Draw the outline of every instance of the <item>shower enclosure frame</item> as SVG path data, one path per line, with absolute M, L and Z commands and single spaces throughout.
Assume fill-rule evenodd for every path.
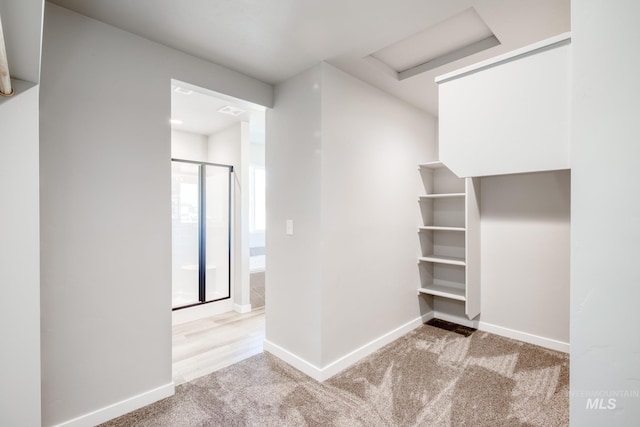
M 171 162 L 175 162 L 199 165 L 198 180 L 198 258 L 198 302 L 179 306 L 177 307 L 172 307 L 172 311 L 188 308 L 230 299 L 231 295 L 232 265 L 232 202 L 233 178 L 234 167 L 231 165 L 175 158 L 171 158 Z M 228 271 L 227 296 L 207 301 L 206 298 L 206 197 L 206 166 L 223 167 L 228 169 L 228 218 L 227 249 Z

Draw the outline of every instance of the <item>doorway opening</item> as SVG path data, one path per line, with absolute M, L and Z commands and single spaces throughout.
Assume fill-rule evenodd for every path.
M 176 384 L 196 378 L 261 352 L 264 339 L 265 269 L 266 265 L 265 242 L 265 191 L 267 175 L 265 168 L 265 108 L 248 102 L 177 80 L 171 80 L 171 132 L 172 204 L 173 377 Z

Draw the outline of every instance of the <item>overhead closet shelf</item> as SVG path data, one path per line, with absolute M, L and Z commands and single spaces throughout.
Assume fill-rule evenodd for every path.
M 464 266 L 467 265 L 464 258 L 446 256 L 436 255 L 428 255 L 424 256 L 418 258 L 419 261 L 424 262 L 428 262 L 444 264 Z
M 435 284 L 431 284 L 420 288 L 417 290 L 421 293 L 443 297 L 460 301 L 466 301 L 465 292 L 463 289 L 459 289 Z
M 464 232 L 466 229 L 463 227 L 457 227 L 437 226 L 422 226 L 418 228 L 421 231 L 427 231 L 431 230 L 436 231 L 449 231 Z
M 443 198 L 457 198 L 459 197 L 463 198 L 465 197 L 465 193 L 445 193 L 443 194 L 431 194 L 420 196 L 420 200 L 428 199 Z

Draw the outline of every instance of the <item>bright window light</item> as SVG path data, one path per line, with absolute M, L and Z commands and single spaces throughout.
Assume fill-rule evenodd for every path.
M 259 231 L 264 231 L 266 228 L 266 175 L 264 167 L 251 167 L 251 188 L 252 192 L 251 197 L 251 222 L 250 227 L 252 232 Z

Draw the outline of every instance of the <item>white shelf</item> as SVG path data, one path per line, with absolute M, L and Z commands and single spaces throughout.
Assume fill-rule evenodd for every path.
M 451 288 L 451 287 L 433 284 L 425 286 L 418 289 L 419 292 L 425 294 L 443 297 L 460 301 L 466 301 L 465 292 L 463 289 Z
M 430 230 L 437 231 L 449 231 L 464 232 L 466 229 L 463 227 L 458 227 L 438 226 L 422 226 L 418 228 L 421 231 L 426 231 Z
M 465 259 L 463 258 L 447 256 L 435 255 L 427 255 L 418 258 L 419 261 L 453 265 L 464 266 L 466 265 Z
M 440 161 L 417 165 L 425 192 L 420 196 L 418 204 L 422 218 L 418 231 L 421 254 L 418 259 L 420 279 L 419 295 L 428 295 L 436 301 L 445 298 L 462 302 L 466 316 L 471 320 L 480 313 L 480 270 L 478 261 L 480 248 L 479 227 L 479 180 L 475 178 L 462 178 L 457 176 Z
M 434 161 L 436 162 L 430 162 L 422 164 L 418 164 L 419 168 L 438 169 L 443 168 L 445 167 L 443 163 L 439 161 Z
M 456 198 L 460 197 L 463 198 L 465 197 L 465 193 L 438 193 L 436 194 L 431 194 L 420 196 L 420 200 L 426 199 L 445 198 Z

